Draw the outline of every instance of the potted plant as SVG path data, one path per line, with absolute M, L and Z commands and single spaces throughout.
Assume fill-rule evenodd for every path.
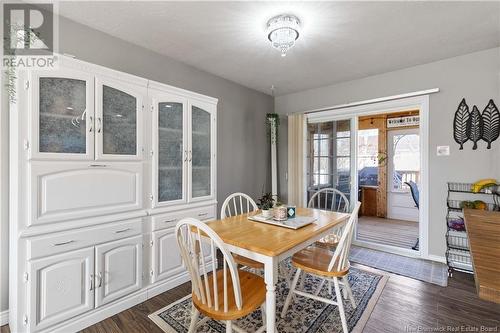
M 275 200 L 274 199 L 271 193 L 265 193 L 261 198 L 257 200 L 257 204 L 258 206 L 262 211 L 262 216 L 266 218 L 271 217 L 271 209 L 273 206 Z

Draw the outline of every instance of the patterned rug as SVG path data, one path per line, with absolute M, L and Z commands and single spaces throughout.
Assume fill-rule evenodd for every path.
M 284 279 L 280 277 L 277 286 L 277 307 L 276 311 L 278 332 L 294 333 L 298 332 L 323 333 L 342 332 L 341 321 L 337 307 L 297 295 L 294 298 L 284 318 L 279 317 L 285 298 L 288 293 L 289 289 Z M 382 275 L 352 267 L 349 274 L 349 281 L 358 307 L 354 310 L 349 301 L 343 301 L 350 332 L 361 332 L 371 313 L 388 279 L 387 275 Z M 149 315 L 149 318 L 165 332 L 187 332 L 190 323 L 191 307 L 191 294 Z M 251 314 L 236 321 L 236 325 L 248 332 L 254 332 L 263 325 L 260 309 Z M 198 328 L 198 332 L 215 333 L 225 333 L 225 324 L 215 320 L 209 320 Z M 321 280 L 308 274 L 304 286 L 304 291 L 311 292 L 319 285 Z M 329 296 L 326 283 L 319 296 L 335 299 L 335 295 Z

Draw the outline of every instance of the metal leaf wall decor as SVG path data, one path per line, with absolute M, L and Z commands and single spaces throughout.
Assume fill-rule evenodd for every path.
M 485 108 L 482 113 L 483 126 L 483 130 L 482 139 L 488 144 L 486 149 L 491 149 L 491 143 L 499 138 L 500 132 L 500 112 L 491 98 L 489 102 Z
M 466 102 L 464 97 L 459 105 L 455 114 L 453 123 L 454 129 L 454 139 L 460 146 L 459 150 L 463 150 L 463 144 L 469 140 L 469 137 L 467 133 L 467 126 L 470 116 L 469 108 Z
M 478 108 L 474 105 L 467 124 L 467 128 L 466 132 L 468 137 L 474 144 L 472 149 L 475 150 L 477 149 L 477 142 L 482 139 L 483 135 L 483 120 Z

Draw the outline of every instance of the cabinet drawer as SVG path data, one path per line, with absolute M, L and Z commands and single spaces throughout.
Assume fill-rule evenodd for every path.
M 28 240 L 28 258 L 30 259 L 42 257 L 90 246 L 131 236 L 141 234 L 142 232 L 142 219 L 132 219 L 124 222 L 111 224 L 110 225 L 87 228 L 76 231 L 66 232 L 37 237 Z
M 170 227 L 175 226 L 178 221 L 184 218 L 190 217 L 198 219 L 202 221 L 211 220 L 216 218 L 216 212 L 215 205 L 208 206 L 167 213 L 152 216 L 152 230 L 154 231 L 164 229 Z

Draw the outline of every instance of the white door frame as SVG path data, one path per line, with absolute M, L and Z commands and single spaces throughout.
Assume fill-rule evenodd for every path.
M 357 117 L 378 114 L 384 114 L 398 111 L 419 109 L 420 125 L 419 123 L 420 146 L 421 185 L 420 194 L 419 225 L 419 251 L 380 244 L 376 244 L 357 240 L 357 231 L 355 234 L 354 244 L 361 246 L 412 257 L 420 257 L 426 259 L 433 260 L 428 251 L 429 245 L 429 168 L 429 95 L 423 95 L 411 97 L 391 100 L 349 107 L 339 108 L 306 114 L 307 120 L 311 122 L 329 121 L 337 119 L 343 119 L 351 117 L 355 117 L 354 126 L 354 140 L 351 140 L 351 155 L 354 162 L 354 172 L 356 172 L 357 166 L 357 154 L 352 152 L 357 152 L 357 136 L 358 126 Z M 352 187 L 357 188 L 358 184 L 357 174 L 352 179 Z M 352 201 L 357 200 L 357 191 L 353 191 Z M 305 147 L 307 138 L 305 134 L 304 139 L 304 145 Z

